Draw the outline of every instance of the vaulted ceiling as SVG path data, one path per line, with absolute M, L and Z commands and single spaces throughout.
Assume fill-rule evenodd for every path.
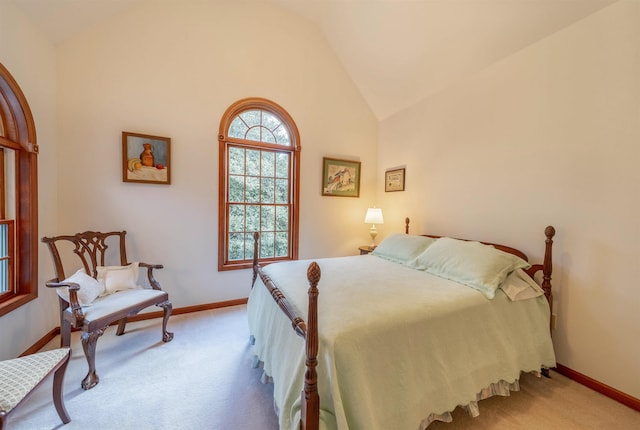
M 383 119 L 396 113 L 488 66 L 619 0 L 247 0 L 274 4 L 297 14 L 317 25 L 323 33 L 378 119 Z M 13 2 L 42 29 L 54 43 L 60 43 L 103 19 L 145 0 L 0 0 Z M 198 0 L 217 2 L 241 0 Z

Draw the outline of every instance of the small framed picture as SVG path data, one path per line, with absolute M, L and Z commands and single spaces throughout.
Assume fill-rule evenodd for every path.
M 357 161 L 343 160 L 324 157 L 323 162 L 322 195 L 327 196 L 359 197 L 360 185 L 360 174 L 361 162 Z
M 404 191 L 405 187 L 405 168 L 401 168 L 399 169 L 387 170 L 385 173 L 385 192 Z
M 171 171 L 170 156 L 170 138 L 150 135 L 126 132 L 122 132 L 122 142 L 123 164 L 122 168 L 123 182 L 133 182 L 159 184 L 170 184 L 170 175 Z

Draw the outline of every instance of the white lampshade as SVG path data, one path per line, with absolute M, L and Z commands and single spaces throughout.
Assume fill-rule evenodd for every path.
M 374 208 L 368 208 L 365 218 L 364 222 L 366 223 L 373 224 L 382 224 L 384 223 L 383 216 L 381 208 L 377 208 L 373 207 Z

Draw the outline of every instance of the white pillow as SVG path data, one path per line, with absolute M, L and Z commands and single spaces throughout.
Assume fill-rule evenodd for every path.
M 521 269 L 517 269 L 510 274 L 500 286 L 504 293 L 508 296 L 511 301 L 515 301 L 524 300 L 540 296 L 544 294 L 544 292 L 540 286 L 525 272 Z
M 490 245 L 486 245 L 479 242 L 461 240 L 444 237 L 438 239 L 416 258 L 413 267 L 423 270 L 438 276 L 458 282 L 478 290 L 488 298 L 492 299 L 500 285 L 511 272 L 520 268 L 529 268 L 530 264 L 524 260 L 512 254 L 497 249 Z
M 119 291 L 138 288 L 138 270 L 139 262 L 134 262 L 126 266 L 96 266 L 98 280 L 104 287 L 104 293 L 105 295 L 114 293 Z
M 423 236 L 412 235 L 397 233 L 393 233 L 385 238 L 374 250 L 371 254 L 386 259 L 403 264 L 408 264 L 412 261 L 431 244 L 435 241 L 435 239 Z
M 73 282 L 79 284 L 80 288 L 77 292 L 78 300 L 81 306 L 88 306 L 98 297 L 103 294 L 104 290 L 103 285 L 93 277 L 87 274 L 84 269 L 80 269 L 71 276 L 65 279 L 63 282 Z M 68 287 L 61 287 L 56 289 L 57 294 L 69 303 L 69 294 Z

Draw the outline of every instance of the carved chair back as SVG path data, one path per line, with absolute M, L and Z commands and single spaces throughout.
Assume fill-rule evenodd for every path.
M 61 282 L 81 267 L 83 267 L 86 273 L 96 278 L 98 266 L 112 265 L 128 265 L 126 254 L 126 245 L 125 241 L 126 231 L 117 231 L 104 233 L 92 231 L 86 231 L 73 235 L 64 235 L 53 237 L 45 237 L 41 240 L 49 246 L 54 263 L 57 280 Z M 66 267 L 69 273 L 64 272 Z

